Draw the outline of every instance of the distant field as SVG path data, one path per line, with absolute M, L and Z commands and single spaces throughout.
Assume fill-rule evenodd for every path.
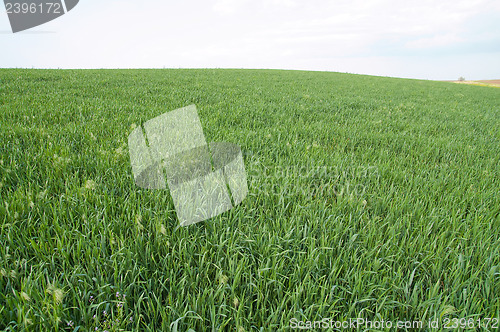
M 483 80 L 473 81 L 467 80 L 465 81 L 454 81 L 454 83 L 468 84 L 473 85 L 485 86 L 494 87 L 500 87 L 500 80 Z
M 479 82 L 488 83 L 486 84 L 500 85 L 500 80 L 480 80 Z
M 492 330 L 500 315 L 500 94 L 498 89 L 477 86 L 321 72 L 258 70 L 0 70 L 0 330 L 133 331 L 275 331 L 319 321 L 329 324 L 361 318 L 375 322 L 392 322 L 394 331 L 397 321 L 424 321 L 423 331 L 431 320 L 438 320 L 440 330 L 458 323 L 473 330 Z M 249 194 L 240 206 L 215 218 L 188 227 L 175 229 L 178 223 L 169 191 L 147 191 L 134 186 L 126 139 L 133 127 L 159 114 L 195 103 L 208 141 L 232 142 L 241 146 L 248 175 Z

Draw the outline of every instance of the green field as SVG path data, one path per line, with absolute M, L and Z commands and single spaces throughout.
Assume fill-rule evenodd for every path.
M 0 330 L 135 331 L 264 331 L 289 330 L 294 324 L 325 320 L 331 322 L 360 318 L 375 321 L 439 320 L 441 330 L 456 317 L 478 330 L 492 330 L 500 315 L 500 89 L 448 83 L 320 72 L 258 70 L 1 70 L 0 82 Z M 128 154 L 127 138 L 134 127 L 162 113 L 195 103 L 207 141 L 232 142 L 242 147 L 250 192 L 241 205 L 213 219 L 180 229 L 169 191 L 145 190 L 135 186 Z

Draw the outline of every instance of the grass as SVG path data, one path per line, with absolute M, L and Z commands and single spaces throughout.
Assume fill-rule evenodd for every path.
M 1 70 L 0 82 L 0 329 L 7 331 L 30 330 L 188 331 L 255 331 L 288 330 L 293 322 L 362 318 L 374 321 L 439 320 L 439 330 L 456 318 L 473 322 L 475 329 L 492 330 L 485 320 L 500 318 L 500 94 L 497 89 L 448 83 L 319 72 L 254 70 Z M 126 140 L 133 127 L 159 114 L 195 103 L 208 141 L 237 143 L 243 150 L 250 192 L 241 205 L 215 218 L 180 229 L 168 191 L 147 191 L 134 186 Z

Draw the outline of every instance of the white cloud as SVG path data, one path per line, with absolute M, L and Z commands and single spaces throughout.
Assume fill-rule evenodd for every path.
M 464 39 L 452 33 L 446 34 L 441 34 L 430 37 L 419 38 L 419 39 L 407 42 L 406 47 L 410 49 L 424 49 L 429 48 L 444 47 L 457 44 L 464 41 Z
M 291 8 L 295 8 L 299 6 L 299 4 L 297 1 L 293 0 L 268 0 L 263 3 L 267 4 L 271 4 L 273 6 L 284 7 Z
M 228 15 L 233 14 L 243 7 L 249 0 L 216 0 L 215 4 L 213 6 L 213 10 L 217 13 L 224 15 Z

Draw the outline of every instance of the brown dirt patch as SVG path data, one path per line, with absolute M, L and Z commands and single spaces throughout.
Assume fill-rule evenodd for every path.
M 494 85 L 500 86 L 500 79 L 496 80 L 484 80 L 478 81 L 478 82 Z
M 465 84 L 482 86 L 495 87 L 500 87 L 500 80 L 483 80 L 473 81 L 469 81 L 465 80 L 467 81 L 453 81 L 453 83 Z

